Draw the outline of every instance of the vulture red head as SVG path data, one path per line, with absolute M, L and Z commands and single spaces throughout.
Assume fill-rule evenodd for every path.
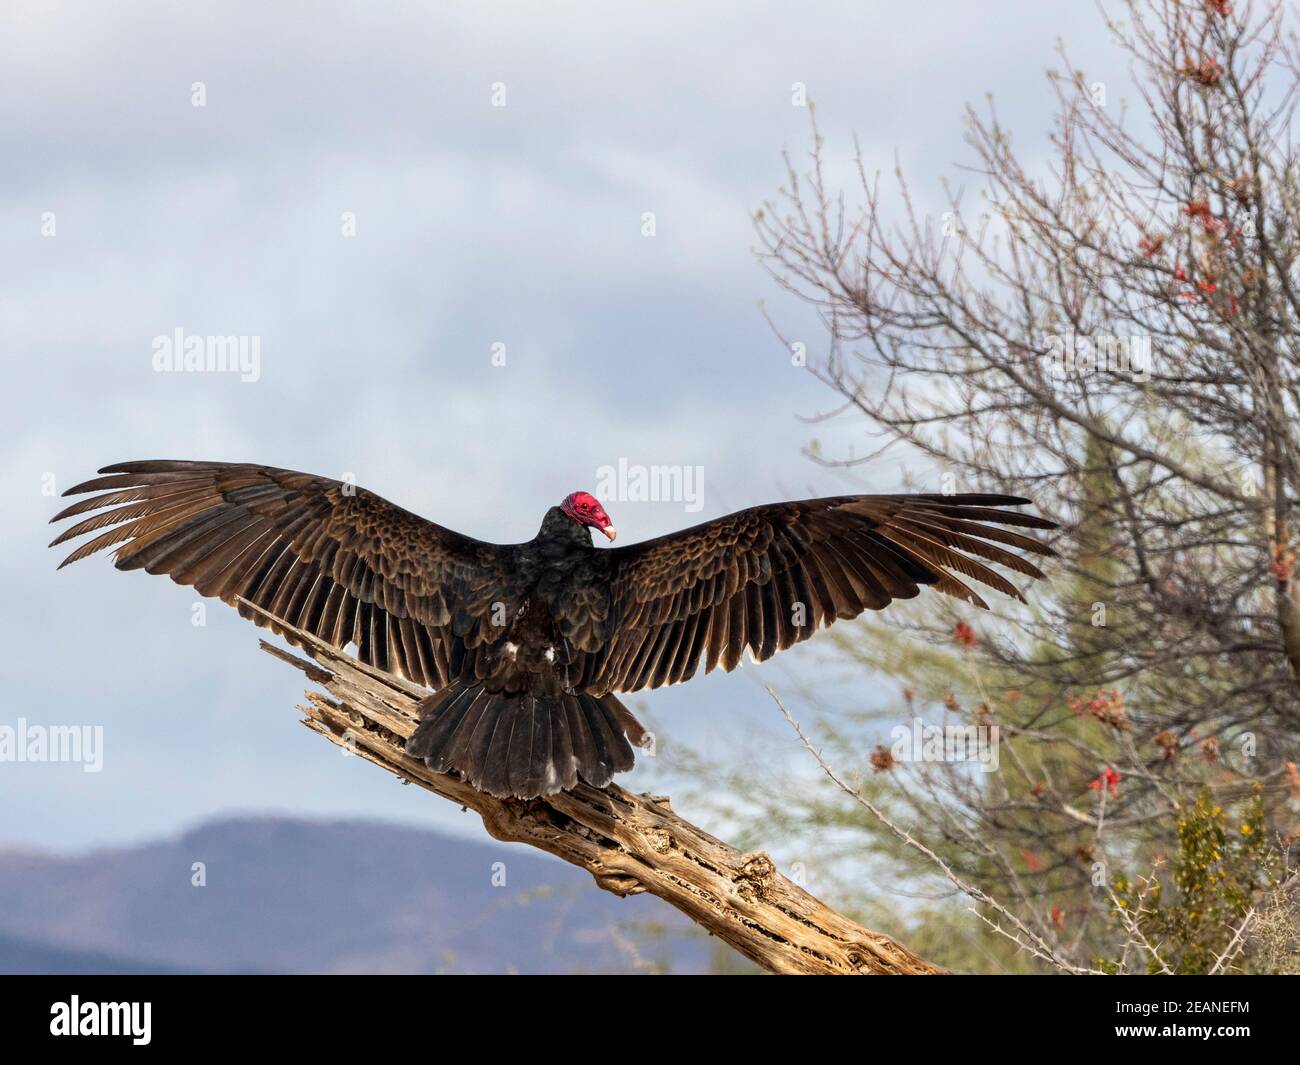
M 561 504 L 561 510 L 569 517 L 583 526 L 595 528 L 613 542 L 616 537 L 616 532 L 608 515 L 600 503 L 589 493 L 580 491 L 569 494 Z

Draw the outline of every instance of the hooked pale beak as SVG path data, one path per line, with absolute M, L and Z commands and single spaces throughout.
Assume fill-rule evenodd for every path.
M 616 538 L 616 529 L 612 526 L 607 526 L 599 529 L 607 537 L 610 542 L 613 542 Z

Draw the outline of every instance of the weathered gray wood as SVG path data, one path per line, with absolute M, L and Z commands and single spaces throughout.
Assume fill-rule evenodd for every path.
M 590 871 L 599 886 L 621 896 L 649 891 L 769 971 L 790 974 L 933 974 L 940 971 L 887 936 L 868 930 L 834 911 L 779 873 L 765 852 L 742 853 L 675 815 L 666 797 L 633 794 L 614 784 L 603 790 L 587 786 L 539 800 L 501 800 L 478 791 L 453 776 L 438 774 L 404 753 L 404 743 L 416 725 L 415 706 L 425 691 L 396 677 L 371 668 L 276 619 L 313 657 L 308 660 L 262 640 L 263 649 L 302 671 L 325 692 L 308 690 L 304 725 L 400 778 L 479 813 L 489 834 L 500 840 L 526 843 Z

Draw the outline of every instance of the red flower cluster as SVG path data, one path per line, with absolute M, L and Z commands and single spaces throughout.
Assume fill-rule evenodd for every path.
M 1085 701 L 1072 695 L 1067 697 L 1068 705 L 1076 714 L 1081 716 L 1086 713 L 1118 731 L 1126 731 L 1131 727 L 1125 710 L 1123 694 L 1117 690 L 1100 690 L 1090 699 Z
M 1300 769 L 1295 762 L 1287 760 L 1285 764 L 1287 783 L 1292 798 L 1300 798 Z
M 1285 584 L 1289 582 L 1292 576 L 1297 555 L 1286 544 L 1274 543 L 1272 551 L 1272 560 L 1269 567 L 1271 575 L 1279 584 Z
M 1185 289 L 1178 293 L 1179 298 L 1191 302 L 1202 302 L 1220 292 L 1216 281 L 1211 275 L 1203 279 L 1197 279 L 1194 283 L 1195 289 Z M 1226 304 L 1222 297 L 1217 301 L 1217 307 L 1226 318 L 1235 318 L 1240 312 L 1240 298 L 1237 293 L 1225 292 Z M 1175 273 L 1175 279 L 1184 282 L 1190 280 L 1185 272 L 1180 266 Z
M 1139 242 L 1139 250 L 1144 257 L 1148 259 L 1153 259 L 1162 253 L 1164 245 L 1164 237 L 1159 235 L 1153 236 L 1144 236 Z
M 1180 265 L 1176 264 L 1174 276 L 1176 281 L 1185 282 L 1189 281 L 1189 276 L 1184 268 Z M 1185 289 L 1179 293 L 1180 298 L 1190 301 L 1195 302 L 1199 301 L 1201 297 L 1193 291 Z
M 1222 65 L 1211 58 L 1206 57 L 1197 62 L 1190 60 L 1180 69 L 1182 73 L 1199 84 L 1206 87 L 1212 87 L 1220 81 L 1224 71 Z
M 1118 796 L 1118 787 L 1121 777 L 1117 771 L 1108 766 L 1099 777 L 1090 782 L 1088 788 L 1101 792 L 1104 787 L 1113 798 Z
M 1023 847 L 1020 852 L 1022 858 L 1029 870 L 1036 873 L 1041 872 L 1046 868 L 1046 863 L 1039 857 L 1031 851 Z
M 1193 200 L 1184 206 L 1183 211 L 1184 215 L 1199 221 L 1204 231 L 1213 235 L 1221 234 L 1227 229 L 1227 220 L 1215 216 L 1211 210 L 1206 200 Z M 1234 243 L 1240 231 L 1229 236 L 1230 243 Z
M 953 635 L 956 642 L 962 647 L 971 648 L 976 646 L 978 641 L 970 626 L 963 621 L 958 621 L 955 626 Z
M 1154 742 L 1161 748 L 1165 761 L 1171 761 L 1177 756 L 1180 744 L 1177 736 L 1171 731 L 1166 729 L 1157 734 L 1154 738 Z

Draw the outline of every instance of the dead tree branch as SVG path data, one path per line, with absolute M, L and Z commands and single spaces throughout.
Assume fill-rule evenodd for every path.
M 836 912 L 778 872 L 772 859 L 763 852 L 742 853 L 677 816 L 664 797 L 632 794 L 615 784 L 602 790 L 587 786 L 539 800 L 502 800 L 480 792 L 453 776 L 438 774 L 404 753 L 404 742 L 417 725 L 416 704 L 426 692 L 396 677 L 376 670 L 276 619 L 313 657 L 307 660 L 262 640 L 264 650 L 299 669 L 326 691 L 307 690 L 305 726 L 400 778 L 480 814 L 487 832 L 498 840 L 528 844 L 589 871 L 599 886 L 621 896 L 647 892 L 661 899 L 770 972 L 788 974 L 846 974 L 929 975 L 942 970 L 915 955 L 889 937 L 866 929 Z

